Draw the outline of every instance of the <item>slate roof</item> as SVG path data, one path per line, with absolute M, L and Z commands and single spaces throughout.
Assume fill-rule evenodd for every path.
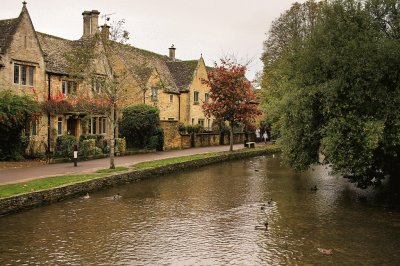
M 146 83 L 155 69 L 162 81 L 163 88 L 166 92 L 177 93 L 188 90 L 189 85 L 193 78 L 198 62 L 197 60 L 187 61 L 169 61 L 169 57 L 127 45 L 118 44 L 119 48 L 120 58 L 130 72 L 144 83 Z M 65 55 L 73 49 L 81 44 L 82 40 L 77 40 L 73 41 L 43 33 L 36 32 L 36 34 L 44 56 L 46 71 L 57 74 L 68 75 L 68 61 Z M 12 19 L 0 20 L 0 54 L 5 53 L 12 40 L 14 34 L 22 17 L 23 11 L 27 12 L 25 5 L 19 17 Z
M 19 23 L 20 17 L 19 18 L 0 20 L 0 54 L 4 54 L 11 42 L 13 36 L 16 30 Z
M 189 61 L 170 61 L 166 62 L 166 64 L 174 80 L 180 91 L 188 91 L 191 82 L 198 64 L 198 60 L 193 60 Z
M 44 54 L 46 66 L 46 71 L 53 73 L 62 74 L 69 74 L 67 69 L 68 65 L 68 61 L 65 57 L 65 54 L 72 50 L 76 45 L 79 45 L 79 41 L 73 41 L 64 39 L 54 36 L 38 32 L 36 32 L 39 42 Z
M 162 81 L 165 92 L 179 93 L 179 90 L 172 76 L 166 63 L 169 57 L 155 53 L 128 45 L 118 44 L 120 45 L 119 54 L 121 58 L 125 65 L 134 76 L 141 79 L 141 82 L 147 83 L 150 76 L 154 69 L 156 70 Z

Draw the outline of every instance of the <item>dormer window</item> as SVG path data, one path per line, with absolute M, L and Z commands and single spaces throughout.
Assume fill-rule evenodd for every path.
M 14 84 L 17 84 L 27 86 L 34 86 L 34 78 L 35 68 L 36 67 L 22 64 L 14 64 Z
M 92 91 L 97 93 L 101 93 L 104 88 L 104 84 L 105 82 L 104 78 L 96 77 L 92 79 Z
M 62 83 L 62 94 L 65 96 L 71 94 L 76 94 L 77 88 L 77 83 L 73 81 L 69 81 L 63 80 Z

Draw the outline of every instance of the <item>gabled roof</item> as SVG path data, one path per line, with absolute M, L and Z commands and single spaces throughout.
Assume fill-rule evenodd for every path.
M 152 73 L 155 68 L 163 84 L 163 87 L 166 92 L 178 93 L 179 90 L 166 64 L 166 60 L 168 60 L 168 57 L 145 50 L 141 49 L 125 44 L 118 44 L 120 48 L 118 52 L 122 60 L 125 65 L 133 75 L 142 80 L 140 81 L 146 84 Z
M 193 79 L 194 73 L 196 69 L 198 64 L 198 60 L 192 60 L 188 61 L 170 61 L 166 62 L 166 64 L 174 80 L 180 91 L 187 91 L 189 88 L 189 86 Z
M 54 36 L 38 32 L 36 31 L 39 42 L 44 54 L 46 66 L 46 71 L 48 72 L 60 74 L 68 74 L 68 61 L 65 56 L 65 54 L 72 50 L 74 46 L 79 45 L 79 41 L 73 41 L 64 39 Z
M 3 54 L 8 48 L 11 42 L 13 36 L 18 26 L 21 16 L 20 17 L 12 19 L 0 20 L 0 54 Z

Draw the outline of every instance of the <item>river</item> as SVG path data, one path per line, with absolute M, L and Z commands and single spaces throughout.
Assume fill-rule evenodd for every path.
M 374 203 L 372 190 L 363 191 L 355 188 L 341 177 L 330 176 L 326 167 L 319 166 L 299 175 L 283 165 L 279 156 L 264 156 L 244 160 L 228 162 L 150 179 L 90 194 L 90 199 L 78 198 L 0 218 L 0 265 L 305 265 L 400 265 L 400 212 Z M 255 226 L 260 226 L 268 220 L 268 230 L 255 230 Z M 317 248 L 333 250 L 331 255 L 323 255 Z M 309 190 L 316 185 L 317 191 Z M 123 197 L 114 199 L 118 193 Z M 266 204 L 265 209 L 261 209 L 262 204 Z

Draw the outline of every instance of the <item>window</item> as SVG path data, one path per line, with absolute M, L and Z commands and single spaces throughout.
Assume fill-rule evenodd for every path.
M 77 85 L 76 82 L 71 81 L 67 81 L 63 80 L 62 83 L 62 91 L 63 95 L 74 94 L 76 94 Z
M 63 118 L 61 117 L 58 118 L 57 129 L 58 129 L 57 131 L 59 136 L 62 135 L 63 131 Z
M 192 118 L 192 123 L 194 126 L 195 122 L 195 118 Z
M 157 88 L 152 88 L 152 93 L 151 97 L 152 101 L 157 101 L 158 99 L 157 92 Z
M 173 95 L 170 95 L 169 97 L 170 103 L 173 103 Z
M 195 91 L 194 94 L 194 104 L 198 104 L 199 102 L 199 92 Z
M 203 128 L 204 126 L 204 119 L 198 119 L 198 124 L 202 126 Z
M 106 132 L 106 119 L 105 117 L 101 117 L 100 119 L 99 117 L 99 134 L 105 134 Z
M 105 81 L 104 78 L 99 77 L 96 77 L 92 78 L 92 91 L 95 92 L 99 93 L 104 89 L 104 85 Z
M 98 118 L 96 117 L 92 117 L 89 119 L 88 126 L 88 133 L 91 134 L 97 134 L 97 122 Z
M 168 118 L 168 121 L 174 121 L 176 119 L 172 118 Z
M 38 121 L 36 120 L 32 122 L 31 130 L 31 134 L 32 136 L 36 136 L 37 134 L 37 123 Z
M 34 79 L 35 67 L 21 64 L 14 64 L 14 84 L 26 85 L 33 86 L 34 84 Z
M 205 103 L 208 103 L 209 101 L 209 94 L 207 93 L 205 93 Z

